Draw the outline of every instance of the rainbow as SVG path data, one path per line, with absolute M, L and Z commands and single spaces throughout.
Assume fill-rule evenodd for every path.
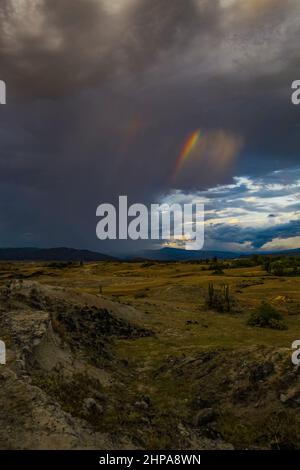
M 186 140 L 182 149 L 176 161 L 175 168 L 173 174 L 173 181 L 176 177 L 176 176 L 182 167 L 186 160 L 187 160 L 198 141 L 200 137 L 200 129 L 198 129 L 191 133 Z

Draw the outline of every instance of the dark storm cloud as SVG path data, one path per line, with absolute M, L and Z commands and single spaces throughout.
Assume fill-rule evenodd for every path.
M 96 79 L 101 80 L 107 79 L 113 66 L 110 54 L 110 46 L 109 29 L 106 16 L 98 1 L 75 0 L 71 2 L 61 0 L 16 2 L 12 0 L 3 0 L 1 7 L 1 22 L 0 63 L 2 71 L 11 91 L 23 96 L 47 98 L 56 97 L 66 94 L 70 94 L 79 87 L 95 83 Z
M 16 0 L 3 0 L 1 6 L 0 66 L 5 79 L 11 85 L 11 89 L 17 93 L 34 97 L 56 97 L 89 87 L 103 86 L 110 80 L 123 80 L 130 77 L 134 79 L 148 67 L 161 59 L 161 55 L 166 51 L 177 50 L 188 45 L 196 35 L 201 35 L 205 31 L 214 32 L 218 8 L 216 2 L 201 1 L 201 8 L 192 0 L 175 0 L 129 1 L 126 9 L 114 14 L 108 10 L 109 3 L 113 4 L 119 2 L 95 0 L 25 0 L 21 3 Z
M 132 201 L 152 202 L 173 186 L 189 190 L 230 182 L 233 175 L 249 173 L 257 174 L 296 164 L 299 153 L 299 129 L 300 109 L 290 104 L 290 86 L 299 68 L 299 2 L 295 0 L 150 0 L 2 0 L 0 8 L 0 78 L 7 81 L 8 105 L 0 109 L 0 171 L 1 193 L 7 200 L 7 209 L 2 208 L 2 243 L 23 244 L 22 234 L 32 233 L 32 244 L 68 244 L 100 248 L 95 238 L 95 209 L 100 202 L 114 202 L 119 194 L 128 194 Z M 205 147 L 197 148 L 175 180 L 171 181 L 176 159 L 188 134 L 199 127 L 207 138 Z M 219 157 L 225 146 L 228 151 Z
M 238 242 L 241 246 L 241 250 L 244 243 L 249 243 L 248 250 L 253 249 L 260 249 L 268 243 L 279 238 L 279 239 L 283 240 L 283 246 L 285 239 L 289 239 L 300 235 L 300 220 L 294 220 L 284 224 L 279 224 L 273 227 L 263 228 L 257 228 L 253 227 L 241 228 L 237 226 L 233 226 L 221 224 L 213 229 L 208 228 L 207 233 L 207 237 L 213 236 L 215 241 L 217 240 L 224 245 L 232 243 L 232 240 L 238 240 Z

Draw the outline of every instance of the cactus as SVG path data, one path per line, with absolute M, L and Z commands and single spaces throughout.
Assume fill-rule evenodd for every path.
M 206 301 L 207 306 L 220 312 L 230 312 L 231 310 L 233 300 L 230 295 L 229 284 L 223 284 L 220 289 L 214 287 L 213 283 L 209 283 L 208 288 L 208 293 Z
M 208 302 L 209 306 L 212 306 L 213 305 L 214 291 L 214 287 L 213 283 L 209 283 L 208 290 Z
M 228 284 L 224 284 L 223 289 L 223 293 L 226 306 L 226 309 L 229 313 L 230 309 L 230 301 L 229 286 Z

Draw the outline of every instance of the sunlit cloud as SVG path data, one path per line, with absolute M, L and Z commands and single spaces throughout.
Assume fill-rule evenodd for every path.
M 284 239 L 280 238 L 275 238 L 270 242 L 269 242 L 262 246 L 262 250 L 268 251 L 271 250 L 279 250 L 292 249 L 296 249 L 300 247 L 300 236 L 297 236 L 293 237 L 289 237 Z
M 252 177 L 248 176 L 234 177 L 232 184 L 215 186 L 204 191 L 189 193 L 175 191 L 166 196 L 163 201 L 171 204 L 178 203 L 205 202 L 205 248 L 224 249 L 237 251 L 254 250 L 274 250 L 296 248 L 300 247 L 300 167 L 273 172 L 261 177 Z

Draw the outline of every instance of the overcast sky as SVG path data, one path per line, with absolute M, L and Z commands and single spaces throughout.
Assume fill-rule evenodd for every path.
M 0 246 L 70 246 L 108 252 L 131 249 L 126 243 L 103 243 L 96 239 L 96 207 L 103 202 L 115 203 L 119 195 L 126 194 L 131 202 L 148 203 L 167 200 L 183 200 L 200 195 L 207 200 L 207 248 L 240 250 L 300 247 L 299 201 L 300 185 L 300 107 L 291 104 L 291 83 L 300 77 L 300 1 L 295 0 L 0 0 L 0 78 L 7 84 L 7 105 L 0 107 Z M 199 128 L 201 137 L 177 172 L 176 163 L 188 136 Z

